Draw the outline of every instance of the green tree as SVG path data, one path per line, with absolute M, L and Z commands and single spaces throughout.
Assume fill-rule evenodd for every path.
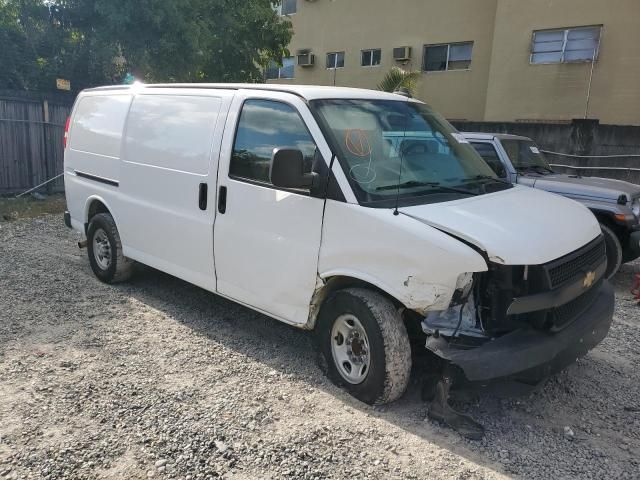
M 21 68 L 23 69 L 16 68 L 18 64 L 24 62 L 24 54 L 27 49 L 26 44 L 26 38 L 21 29 L 18 20 L 18 12 L 16 8 L 0 0 L 0 46 L 0 65 L 4 66 L 0 70 L 0 85 L 2 88 L 17 89 L 22 89 L 27 82 L 27 78 L 29 75 L 29 69 Z
M 52 89 L 58 77 L 70 79 L 74 90 L 101 84 L 120 83 L 130 73 L 147 82 L 262 81 L 263 70 L 271 60 L 281 62 L 291 37 L 291 23 L 274 12 L 272 0 L 48 0 L 0 0 L 0 40 L 3 44 L 0 59 L 6 70 L 0 74 L 0 88 Z
M 385 76 L 378 86 L 378 90 L 392 93 L 403 89 L 407 91 L 411 96 L 415 96 L 417 84 L 420 77 L 420 72 L 416 72 L 406 71 L 398 67 L 392 67 L 390 71 Z
M 49 11 L 42 1 L 34 0 L 8 1 L 0 0 L 0 66 L 0 88 L 6 88 L 25 89 L 44 81 L 52 75 L 59 58 L 60 32 L 56 29 L 50 28 Z

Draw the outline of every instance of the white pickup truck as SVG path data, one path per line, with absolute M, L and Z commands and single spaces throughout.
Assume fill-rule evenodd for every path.
M 410 337 L 418 338 L 434 356 L 434 363 L 447 364 L 458 379 L 481 382 L 504 377 L 536 380 L 566 365 L 604 339 L 612 320 L 614 296 L 603 276 L 606 263 L 600 226 L 586 207 L 557 195 L 500 181 L 462 135 L 426 104 L 397 95 L 357 89 L 304 86 L 224 84 L 171 84 L 97 88 L 80 92 L 67 125 L 65 150 L 66 224 L 85 235 L 90 265 L 98 279 L 108 283 L 127 280 L 136 262 L 149 265 L 296 327 L 315 331 L 331 378 L 365 403 L 384 403 L 400 398 L 407 386 L 412 363 Z

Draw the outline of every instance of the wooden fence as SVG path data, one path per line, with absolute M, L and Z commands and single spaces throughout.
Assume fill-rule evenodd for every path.
M 21 192 L 39 184 L 63 172 L 63 148 L 64 126 L 74 98 L 61 95 L 43 95 L 25 92 L 12 92 L 0 91 L 0 194 L 7 194 Z M 51 192 L 64 190 L 63 179 L 61 178 L 47 185 L 47 191 Z

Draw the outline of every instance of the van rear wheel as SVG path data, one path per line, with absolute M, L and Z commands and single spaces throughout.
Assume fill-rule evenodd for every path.
M 98 279 L 106 283 L 116 283 L 128 280 L 132 274 L 134 262 L 123 255 L 121 240 L 115 222 L 110 214 L 106 213 L 100 213 L 91 218 L 87 231 L 87 248 L 89 260 L 92 270 Z
M 377 292 L 358 288 L 352 288 L 335 292 L 328 298 L 323 306 L 318 319 L 317 339 L 326 369 L 326 373 L 333 382 L 347 390 L 351 395 L 368 404 L 383 404 L 391 402 L 402 396 L 408 385 L 411 367 L 411 351 L 409 338 L 400 314 L 392 302 Z

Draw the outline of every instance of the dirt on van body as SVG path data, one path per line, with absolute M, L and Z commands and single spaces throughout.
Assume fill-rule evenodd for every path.
M 459 392 L 455 406 L 486 425 L 486 439 L 474 443 L 426 419 L 426 406 L 420 399 L 420 384 L 416 374 L 405 397 L 386 408 L 364 406 L 328 382 L 317 367 L 310 333 L 299 331 L 157 271 L 142 267 L 130 283 L 111 287 L 101 283 L 91 274 L 85 252 L 77 249 L 75 234 L 65 228 L 60 215 L 0 223 L 0 479 L 70 479 L 209 478 L 394 479 L 601 478 L 632 479 L 640 476 L 640 309 L 627 291 L 636 265 L 625 266 L 616 278 L 617 301 L 615 322 L 607 340 L 583 359 L 536 390 L 518 395 L 496 391 Z

